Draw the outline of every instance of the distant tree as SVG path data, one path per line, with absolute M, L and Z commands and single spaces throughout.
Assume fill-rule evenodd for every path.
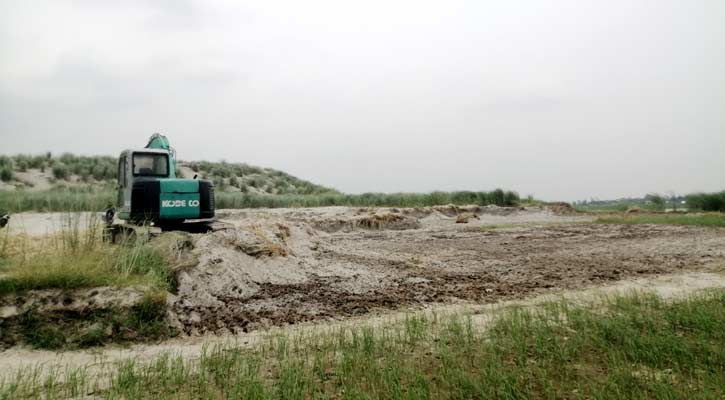
M 673 191 L 669 191 L 668 193 L 668 197 L 672 206 L 673 211 L 677 211 L 678 204 L 679 198 L 675 192 Z
M 664 198 L 664 197 L 659 194 L 655 193 L 651 194 L 649 194 L 644 198 L 647 200 L 651 202 L 653 206 L 654 209 L 659 210 L 664 210 L 666 202 Z
M 21 159 L 21 160 L 17 162 L 17 167 L 20 172 L 26 172 L 28 168 L 28 161 L 25 159 Z

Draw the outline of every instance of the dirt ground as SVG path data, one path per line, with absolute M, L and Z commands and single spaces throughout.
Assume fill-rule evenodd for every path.
M 539 295 L 553 291 L 584 288 L 652 275 L 721 269 L 725 264 L 725 229 L 658 225 L 614 225 L 593 223 L 592 215 L 580 215 L 565 207 L 521 208 L 439 206 L 413 209 L 332 207 L 311 209 L 220 210 L 217 216 L 228 228 L 211 233 L 190 235 L 192 263 L 177 273 L 178 290 L 168 297 L 169 321 L 183 335 L 243 333 L 263 328 L 312 321 L 329 321 L 395 310 L 450 304 L 484 304 Z M 51 233 L 62 227 L 63 214 L 22 214 L 12 215 L 10 230 L 34 235 Z M 81 226 L 92 217 L 87 213 L 78 215 Z
M 517 299 L 559 289 L 576 289 L 649 275 L 711 269 L 725 265 L 725 229 L 653 225 L 608 225 L 591 223 L 591 217 L 557 213 L 548 208 L 435 207 L 422 209 L 362 209 L 344 208 L 225 211 L 219 216 L 234 228 L 195 237 L 195 254 L 199 260 L 198 265 L 179 274 L 179 290 L 170 301 L 170 317 L 178 329 L 189 335 L 239 333 L 270 326 L 320 320 L 332 320 L 384 310 L 440 304 L 492 303 L 505 299 Z
M 639 289 L 653 290 L 669 296 L 712 287 L 725 288 L 725 229 L 656 225 L 611 225 L 594 223 L 591 215 L 579 215 L 565 208 L 443 207 L 410 209 L 373 209 L 337 207 L 312 209 L 222 210 L 217 214 L 227 227 L 214 233 L 189 235 L 194 247 L 186 251 L 195 261 L 177 274 L 178 290 L 168 297 L 168 318 L 183 335 L 163 343 L 55 353 L 15 347 L 0 352 L 0 370 L 10 371 L 39 364 L 58 366 L 102 365 L 125 358 L 149 359 L 168 351 L 195 358 L 208 343 L 229 342 L 252 345 L 271 332 L 290 334 L 308 329 L 330 329 L 348 324 L 376 324 L 397 318 L 411 311 L 468 312 L 485 317 L 487 310 L 509 304 L 527 304 L 554 296 L 589 296 L 594 293 Z M 63 214 L 14 214 L 15 232 L 40 235 L 54 232 L 62 226 Z M 92 303 L 121 306 L 132 298 L 128 289 L 99 288 L 90 292 L 109 301 Z M 83 289 L 75 301 L 67 302 L 68 294 L 48 300 L 39 293 L 25 295 L 42 300 L 46 307 L 83 307 Z M 12 318 L 22 307 L 2 307 L 0 318 Z M 79 220 L 88 220 L 91 214 L 82 214 Z

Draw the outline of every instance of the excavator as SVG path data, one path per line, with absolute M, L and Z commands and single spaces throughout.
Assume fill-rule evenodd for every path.
M 157 133 L 151 136 L 145 148 L 124 150 L 120 155 L 118 165 L 117 199 L 115 205 L 109 205 L 104 214 L 104 220 L 106 224 L 104 237 L 111 242 L 118 242 L 119 238 L 136 234 L 140 228 L 153 235 L 168 230 L 179 230 L 196 233 L 214 231 L 218 226 L 215 222 L 215 209 L 214 186 L 211 181 L 200 179 L 184 179 L 177 177 L 176 162 L 176 153 L 165 136 Z

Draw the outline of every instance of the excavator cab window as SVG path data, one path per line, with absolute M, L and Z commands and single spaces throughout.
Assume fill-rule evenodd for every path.
M 134 176 L 168 177 L 169 173 L 169 164 L 168 155 L 164 154 L 148 153 L 133 153 L 133 172 Z

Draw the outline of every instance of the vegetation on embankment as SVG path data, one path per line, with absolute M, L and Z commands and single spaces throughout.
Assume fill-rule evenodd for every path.
M 716 290 L 672 301 L 646 294 L 616 296 L 584 306 L 561 301 L 528 308 L 499 311 L 490 323 L 476 315 L 457 314 L 451 315 L 423 314 L 411 315 L 401 323 L 370 326 L 360 325 L 329 332 L 294 336 L 270 336 L 268 340 L 249 348 L 230 344 L 206 348 L 200 358 L 186 359 L 170 353 L 148 363 L 129 359 L 114 365 L 110 376 L 93 376 L 84 368 L 55 372 L 42 378 L 31 370 L 14 375 L 0 384 L 0 398 L 71 397 L 90 394 L 110 398 L 220 398 L 268 399 L 340 398 L 359 399 L 382 398 L 429 399 L 498 398 L 598 398 L 602 399 L 669 398 L 718 399 L 725 395 L 725 290 Z
M 117 193 L 109 186 L 104 188 L 56 188 L 46 191 L 28 191 L 24 190 L 0 191 L 0 211 L 17 212 L 31 211 L 44 212 L 68 212 L 91 211 L 101 211 L 116 202 Z
M 40 155 L 28 155 L 0 156 L 0 180 L 7 182 L 17 181 L 27 185 L 33 183 L 18 181 L 16 174 L 34 170 L 48 176 L 52 183 L 75 180 L 85 183 L 111 181 L 116 179 L 117 171 L 117 159 L 109 156 L 80 156 L 67 153 L 60 156 L 54 156 L 50 152 Z
M 627 214 L 602 216 L 596 219 L 596 223 L 621 224 L 657 224 L 680 225 L 702 226 L 713 227 L 725 227 L 725 214 L 721 213 L 696 213 L 692 214 L 678 213 L 662 213 L 658 214 L 642 213 Z
M 113 185 L 117 179 L 117 158 L 108 156 L 80 156 L 68 153 L 57 156 L 48 153 L 41 155 L 28 155 L 0 156 L 0 181 L 17 189 L 31 189 L 40 182 L 44 186 L 67 187 L 84 187 L 104 185 Z M 338 193 L 336 190 L 312 183 L 278 170 L 253 166 L 243 163 L 192 161 L 193 162 L 178 162 L 177 176 L 196 175 L 200 178 L 212 180 L 219 191 L 228 191 L 255 194 L 310 195 Z
M 516 192 L 498 189 L 490 192 L 472 192 L 466 191 L 454 192 L 410 193 L 384 194 L 380 193 L 370 193 L 355 195 L 349 195 L 337 193 L 302 195 L 280 195 L 220 192 L 216 192 L 216 209 L 313 207 L 332 206 L 377 207 L 419 207 L 450 204 L 463 205 L 475 204 L 484 206 L 492 204 L 502 206 L 513 206 L 518 204 L 520 199 Z M 109 188 L 104 190 L 78 189 L 67 188 L 40 192 L 22 191 L 0 191 L 0 209 L 12 212 L 35 211 L 41 212 L 60 211 L 101 211 L 109 205 L 115 203 L 116 193 Z
M 512 206 L 517 205 L 520 199 L 516 192 L 497 189 L 489 192 L 474 192 L 470 191 L 450 192 L 415 193 L 395 193 L 391 194 L 377 193 L 368 193 L 356 195 L 344 194 L 327 194 L 307 196 L 289 195 L 245 195 L 229 193 L 217 193 L 216 202 L 218 209 L 263 208 L 318 207 L 331 206 L 372 207 L 420 207 L 451 204 L 460 205 L 484 205 Z
M 344 194 L 332 189 L 300 179 L 282 171 L 239 163 L 192 161 L 180 162 L 177 175 L 212 180 L 215 185 L 217 208 L 277 208 L 333 206 L 360 206 L 416 207 L 451 204 L 461 205 L 466 204 L 511 206 L 519 203 L 519 196 L 514 192 L 497 189 L 489 192 L 468 192 L 396 193 L 391 194 L 369 193 L 356 195 Z M 117 175 L 115 158 L 103 156 L 92 157 L 69 154 L 54 157 L 49 153 L 42 155 L 0 156 L 0 174 L 12 190 L 0 190 L 0 211 L 20 212 L 27 211 L 99 211 L 116 202 L 115 182 Z M 33 189 L 32 179 L 20 180 L 21 173 L 31 173 L 36 180 L 47 181 L 53 189 L 43 190 Z
M 114 245 L 103 242 L 101 236 L 102 223 L 93 215 L 86 223 L 81 223 L 79 215 L 70 215 L 65 218 L 64 225 L 60 232 L 52 236 L 41 238 L 31 238 L 24 235 L 10 235 L 8 231 L 0 232 L 0 296 L 21 291 L 45 289 L 72 289 L 102 286 L 122 286 L 141 285 L 152 289 L 165 290 L 172 289 L 175 281 L 165 251 L 152 243 L 142 240 L 132 240 L 122 245 Z
M 63 222 L 63 229 L 55 235 L 40 238 L 21 235 L 10 235 L 8 231 L 0 232 L 0 306 L 12 306 L 18 315 L 0 318 L 0 348 L 22 343 L 39 348 L 55 349 L 93 346 L 109 342 L 142 341 L 164 338 L 173 333 L 166 320 L 166 294 L 176 288 L 175 269 L 193 261 L 184 249 L 190 246 L 185 235 L 172 233 L 165 234 L 150 241 L 145 237 L 128 238 L 124 243 L 113 245 L 101 241 L 101 223 L 92 215 L 88 221 L 82 222 L 79 215 L 68 215 Z M 79 290 L 86 288 L 97 290 L 105 287 L 118 288 L 129 287 L 130 291 L 121 294 L 118 300 L 105 299 L 106 294 L 100 294 L 100 305 L 93 294 L 79 294 Z M 59 303 L 48 309 L 44 307 L 48 300 L 51 304 Z M 28 291 L 46 291 L 32 294 Z M 137 300 L 130 299 L 133 294 Z
M 237 192 L 253 194 L 286 195 L 310 195 L 335 194 L 340 192 L 333 189 L 312 183 L 275 169 L 252 166 L 245 163 L 211 162 L 205 161 L 179 162 L 180 167 L 186 167 L 198 174 L 200 178 L 212 180 L 218 192 Z
M 70 350 L 98 346 L 110 343 L 137 343 L 168 338 L 175 333 L 166 319 L 167 309 L 165 291 L 148 291 L 136 303 L 125 307 L 117 306 L 51 311 L 39 311 L 32 309 L 13 317 L 0 319 L 0 349 L 16 345 L 21 343 L 36 349 L 58 350 Z

